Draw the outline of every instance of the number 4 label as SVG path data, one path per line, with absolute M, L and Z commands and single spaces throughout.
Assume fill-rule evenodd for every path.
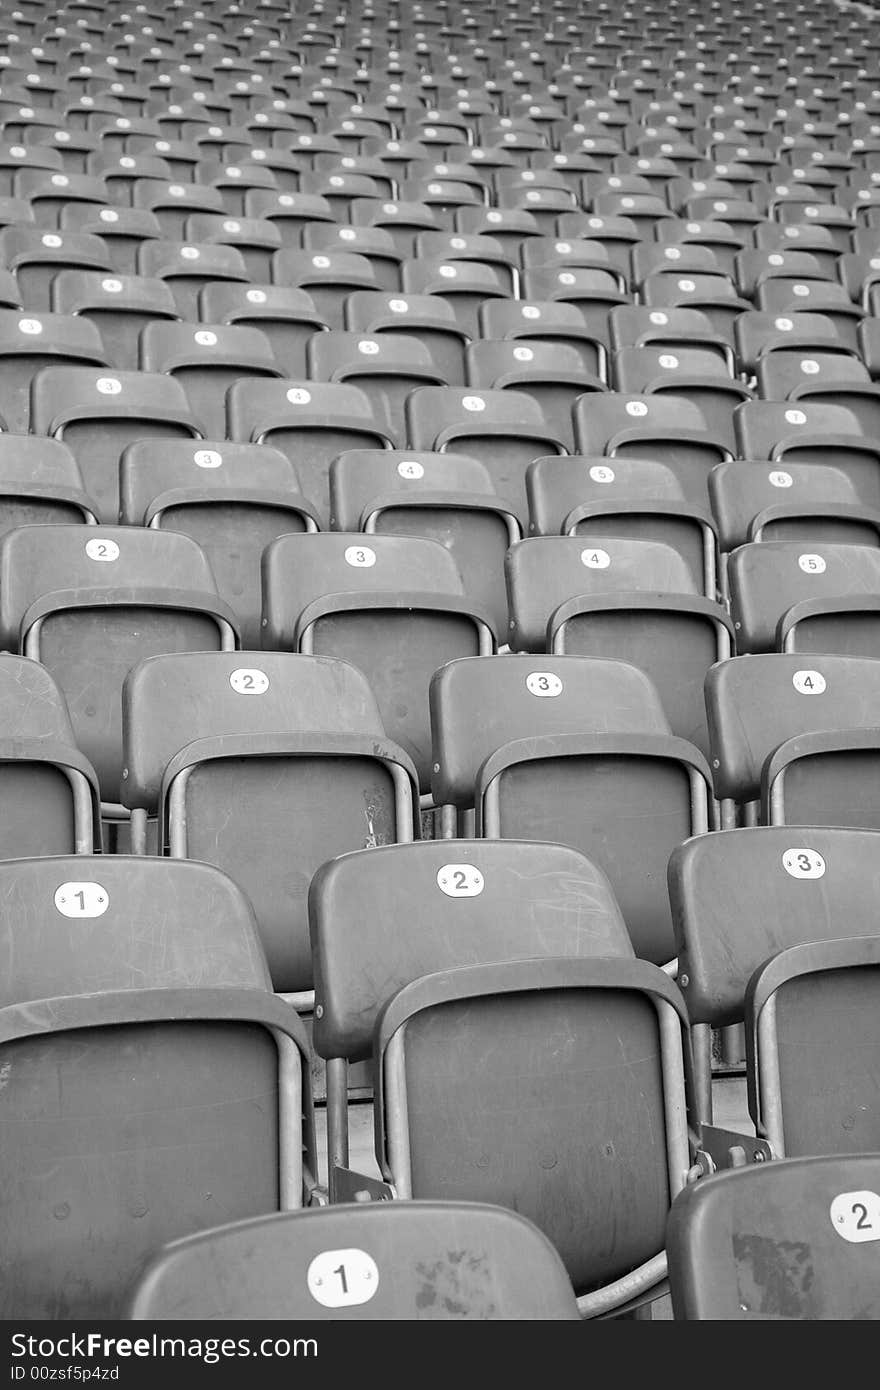
M 860 1243 L 880 1240 L 880 1196 L 871 1190 L 840 1193 L 832 1202 L 830 1208 L 830 1216 L 833 1227 L 841 1238 L 851 1243 Z
M 368 1253 L 356 1248 L 324 1251 L 314 1257 L 309 1266 L 306 1278 L 308 1289 L 315 1301 L 326 1307 L 354 1306 L 368 1302 L 375 1296 L 379 1285 L 379 1272 L 376 1263 Z

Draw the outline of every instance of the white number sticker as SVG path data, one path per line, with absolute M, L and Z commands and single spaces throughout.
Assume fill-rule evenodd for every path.
M 397 469 L 399 476 L 406 479 L 413 479 L 417 480 L 424 477 L 424 468 L 417 460 L 404 460 L 398 464 Z
M 480 412 L 485 410 L 485 402 L 480 396 L 463 396 L 462 403 L 463 408 L 471 412 Z
M 19 320 L 18 326 L 20 331 L 29 335 L 40 335 L 43 331 L 43 325 L 39 320 L 26 318 Z
M 523 317 L 532 320 L 537 319 L 541 317 L 541 311 L 537 306 L 531 305 L 526 305 L 522 307 L 521 313 Z
M 325 1251 L 314 1257 L 309 1266 L 306 1279 L 308 1289 L 315 1301 L 326 1307 L 338 1307 L 359 1305 L 370 1301 L 376 1293 L 379 1285 L 379 1273 L 377 1265 L 369 1254 L 358 1248 Z
M 213 469 L 222 466 L 223 460 L 222 456 L 217 450 L 196 450 L 193 456 L 193 460 L 196 465 L 201 468 Z
M 804 848 L 793 848 L 786 851 L 782 857 L 783 867 L 790 876 L 800 879 L 819 879 L 825 874 L 826 868 L 825 860 L 818 852 Z
M 607 466 L 601 465 L 594 465 L 589 470 L 589 477 L 595 482 L 605 484 L 612 483 L 615 479 L 615 474 L 613 469 Z
M 810 375 L 818 374 L 820 370 L 820 365 L 815 359 L 803 359 L 800 364 L 801 371 L 805 374 Z
M 347 548 L 344 553 L 344 558 L 347 564 L 354 567 L 372 567 L 376 562 L 376 553 L 370 548 L 365 546 L 361 547 L 352 546 Z
M 769 472 L 768 480 L 773 487 L 780 488 L 790 488 L 793 484 L 793 477 L 788 473 L 781 470 Z
M 267 296 L 263 290 L 251 289 L 246 292 L 246 297 L 248 302 L 256 304 L 263 304 L 267 302 Z
M 668 315 L 661 311 L 652 311 L 649 316 L 651 323 L 656 326 L 663 326 L 669 324 Z
M 658 359 L 659 366 L 667 370 L 673 370 L 678 368 L 679 364 L 679 359 L 672 354 L 661 354 Z
M 611 559 L 608 553 L 601 549 L 586 549 L 581 552 L 581 562 L 586 567 L 594 569 L 604 569 L 610 567 Z
M 57 910 L 63 915 L 70 918 L 97 918 L 105 913 L 109 905 L 109 897 L 105 888 L 97 882 L 65 882 L 57 889 L 54 896 L 54 903 Z
M 408 312 L 409 306 L 406 300 L 396 298 L 389 300 L 388 306 L 391 311 L 398 314 L 404 314 Z
M 308 390 L 301 388 L 291 388 L 286 393 L 286 398 L 290 404 L 299 405 L 311 403 L 311 395 Z
M 826 563 L 823 557 L 817 554 L 804 554 L 798 557 L 798 563 L 801 570 L 807 573 L 813 573 L 817 574 L 824 573 L 826 569 Z
M 559 677 L 553 673 L 545 672 L 531 672 L 526 679 L 526 688 L 533 696 L 545 698 L 558 696 L 563 690 L 563 683 Z
M 797 692 L 804 695 L 812 695 L 825 693 L 826 687 L 826 681 L 820 672 L 811 670 L 796 671 L 792 678 L 792 684 Z
M 120 553 L 118 544 L 111 540 L 96 538 L 88 541 L 85 548 L 87 556 L 95 561 L 112 562 L 118 559 Z
M 97 391 L 102 394 L 112 395 L 119 394 L 122 389 L 122 384 L 117 378 L 102 377 L 97 379 L 96 384 Z
M 198 345 L 208 347 L 217 345 L 217 336 L 214 332 L 207 330 L 199 330 L 194 333 L 194 340 Z
M 479 870 L 468 864 L 446 864 L 438 870 L 436 881 L 442 892 L 449 897 L 473 897 L 481 894 L 484 887 L 484 879 Z
M 49 233 L 42 236 L 41 240 L 43 245 L 49 249 L 59 249 L 62 245 L 62 238 L 54 234 Z
M 841 1193 L 832 1202 L 830 1208 L 830 1219 L 835 1230 L 841 1238 L 851 1243 L 860 1243 L 880 1240 L 880 1195 L 870 1190 Z
M 530 362 L 534 360 L 534 353 L 532 349 L 524 346 L 518 346 L 513 349 L 513 356 L 515 360 L 522 362 Z
M 800 426 L 806 423 L 806 416 L 803 411 L 795 409 L 785 411 L 785 419 L 787 423 Z
M 230 686 L 236 693 L 246 695 L 261 695 L 269 689 L 269 679 L 263 671 L 255 668 L 239 668 L 231 673 L 229 679 Z
M 648 412 L 648 407 L 644 402 L 636 401 L 630 401 L 625 404 L 626 413 L 632 417 L 638 418 L 646 416 Z

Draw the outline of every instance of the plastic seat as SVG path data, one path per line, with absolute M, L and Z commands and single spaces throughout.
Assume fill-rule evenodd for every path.
M 478 389 L 515 389 L 534 397 L 554 434 L 571 450 L 574 444 L 571 410 L 576 399 L 585 392 L 606 390 L 604 382 L 584 370 L 581 357 L 573 346 L 562 343 L 531 342 L 527 344 L 516 340 L 484 340 L 471 343 L 467 351 L 468 384 Z
M 407 294 L 431 294 L 443 298 L 452 308 L 458 326 L 467 337 L 473 339 L 479 335 L 478 316 L 481 306 L 489 299 L 510 297 L 510 276 L 497 265 L 471 260 L 441 260 L 420 259 L 404 261 L 401 269 L 403 290 Z
M 654 309 L 639 305 L 625 305 L 611 309 L 608 320 L 611 349 L 617 351 L 626 347 L 639 348 L 651 346 L 668 349 L 675 353 L 679 348 L 690 347 L 712 355 L 734 376 L 735 361 L 733 351 L 726 337 L 715 332 L 708 317 L 701 310 L 678 307 Z
M 377 418 L 384 421 L 386 434 L 400 444 L 407 438 L 403 406 L 410 391 L 426 385 L 446 385 L 445 381 L 434 365 L 429 349 L 420 341 L 405 334 L 381 333 L 371 338 L 358 333 L 335 332 L 314 335 L 307 347 L 308 378 L 318 381 L 354 383 L 372 402 Z
M 481 337 L 488 340 L 536 340 L 553 346 L 570 347 L 577 352 L 583 369 L 607 386 L 609 376 L 608 351 L 605 337 L 590 333 L 577 306 L 563 301 L 544 301 L 539 303 L 497 299 L 484 301 L 479 314 Z
M 394 448 L 394 440 L 388 435 L 386 421 L 377 414 L 368 396 L 357 387 L 347 383 L 291 382 L 279 381 L 233 383 L 227 393 L 227 437 L 242 443 L 269 444 L 285 453 L 294 464 L 304 493 L 324 526 L 328 512 L 328 483 L 330 462 L 341 452 L 352 449 Z
M 876 656 L 880 631 L 877 621 L 880 574 L 880 550 L 875 546 L 848 544 L 824 544 L 817 551 L 806 551 L 802 541 L 762 542 L 739 547 L 729 555 L 728 568 L 732 612 L 737 630 L 737 649 L 741 652 L 835 652 L 857 656 Z
M 849 250 L 849 246 L 843 247 L 838 243 L 831 229 L 810 223 L 788 223 L 784 225 L 764 220 L 754 228 L 755 249 L 776 251 L 789 249 L 806 252 L 819 262 L 830 279 L 837 279 L 837 264 L 840 256 Z
M 98 236 L 104 244 L 115 272 L 125 275 L 134 274 L 136 266 L 138 249 L 143 241 L 160 239 L 162 234 L 158 220 L 150 212 L 124 207 L 98 207 L 84 202 L 65 204 L 60 215 L 59 224 L 60 230 Z
M 521 248 L 526 241 L 542 236 L 542 229 L 537 219 L 525 208 L 512 208 L 465 206 L 458 210 L 455 217 L 455 231 L 465 235 L 489 236 L 499 243 L 513 262 L 520 262 Z
M 559 1320 L 579 1318 L 577 1303 L 564 1264 L 547 1238 L 528 1220 L 508 1210 L 482 1203 L 444 1201 L 346 1205 L 235 1222 L 166 1246 L 145 1269 L 132 1296 L 128 1316 L 131 1320 L 182 1319 L 385 1320 Z M 313 1261 L 342 1246 L 364 1252 L 355 1266 L 342 1264 L 338 1291 L 315 1280 Z M 443 1266 L 438 1292 L 425 1298 L 424 1270 Z M 447 1264 L 449 1249 L 459 1252 L 466 1276 Z M 360 1270 L 378 1270 L 379 1282 L 364 1280 Z M 381 1277 L 393 1269 L 392 1280 Z
M 172 439 L 199 437 L 200 430 L 181 386 L 162 375 L 128 371 L 111 375 L 93 367 L 44 367 L 36 374 L 31 387 L 31 430 L 66 442 L 76 458 L 88 491 L 98 505 L 101 524 L 113 524 L 119 516 L 118 461 L 125 444 L 143 436 Z
M 709 828 L 710 775 L 703 755 L 692 745 L 672 735 L 656 689 L 645 674 L 627 663 L 582 657 L 541 655 L 528 660 L 504 656 L 446 663 L 432 680 L 433 792 L 437 805 L 476 809 L 476 834 L 486 838 L 543 838 L 572 845 L 605 870 L 621 908 L 637 955 L 658 964 L 675 956 L 668 902 L 658 891 L 672 846 Z M 634 822 L 632 807 L 638 804 L 640 813 Z
M 633 1298 L 656 1296 L 663 1273 L 663 1229 L 670 1190 L 664 1134 L 678 1155 L 683 1138 L 674 1107 L 664 1113 L 657 1082 L 663 1071 L 679 1106 L 688 1094 L 683 1073 L 674 1062 L 631 1092 L 633 1060 L 627 1046 L 624 1069 L 601 1044 L 606 1027 L 633 1047 L 657 1028 L 652 992 L 669 1028 L 667 1062 L 677 1055 L 676 1037 L 683 1012 L 676 988 L 654 967 L 632 960 L 632 949 L 604 875 L 571 848 L 514 841 L 447 841 L 364 855 L 347 855 L 319 870 L 309 895 L 321 1016 L 316 1029 L 316 1048 L 328 1061 L 328 1075 L 343 1084 L 347 1062 L 374 1054 L 378 1162 L 387 1186 L 367 1182 L 346 1167 L 345 1135 L 331 1150 L 332 1192 L 366 1191 L 419 1200 L 419 1189 L 452 1182 L 459 1198 L 493 1197 L 516 1209 L 525 1206 L 561 1252 L 584 1318 L 613 1310 Z M 598 1142 L 639 1155 L 639 1218 L 630 1209 L 636 1188 L 623 1201 L 603 1182 L 604 1165 L 587 1161 Z M 560 1203 L 545 1203 L 526 1175 L 549 1137 L 556 1155 L 551 1181 Z M 408 1143 L 396 1118 L 400 1083 L 391 1064 L 399 1027 L 406 1027 Z M 603 987 L 608 1014 L 576 1027 L 572 991 Z M 580 1068 L 579 1096 L 592 1117 L 592 1129 L 571 1100 L 572 1051 L 589 1048 L 592 1064 Z M 465 1130 L 452 1124 L 438 1082 L 455 1074 L 457 1099 L 469 1117 Z M 566 1019 L 567 1061 L 550 1062 L 551 1011 Z M 463 1161 L 463 1134 L 476 1138 L 487 1160 L 480 1166 Z M 590 908 L 574 925 L 563 907 L 574 891 Z M 446 1031 L 433 1007 L 437 986 L 449 997 Z M 412 931 L 413 913 L 400 910 L 411 901 L 428 930 Z M 594 1238 L 577 1235 L 585 1203 Z M 387 949 L 389 911 L 400 925 Z M 356 902 L 364 906 L 362 931 L 354 931 Z M 523 1060 L 534 1083 L 522 1094 Z M 635 991 L 625 1014 L 619 989 Z M 378 951 L 381 963 L 375 972 L 363 967 Z M 654 1116 L 645 1145 L 646 1111 Z M 464 1046 L 470 1061 L 452 1055 Z M 656 1044 L 639 1055 L 657 1057 Z M 507 1038 L 499 1049 L 496 1028 Z
M 785 463 L 785 468 L 764 462 L 741 461 L 717 465 L 709 474 L 708 487 L 722 551 L 728 552 L 749 541 L 779 541 L 796 540 L 820 547 L 827 543 L 876 544 L 876 530 L 865 503 L 849 476 L 837 467 L 815 463 Z
M 740 381 L 734 380 L 727 365 L 711 350 L 699 346 L 667 348 L 652 345 L 640 347 L 623 347 L 613 357 L 613 377 L 618 391 L 648 395 L 670 392 L 693 402 L 702 413 L 709 433 L 734 453 L 736 443 L 732 416 L 734 409 L 752 396 L 751 390 Z
M 197 542 L 207 557 L 220 595 L 235 614 L 243 647 L 257 649 L 261 638 L 261 560 L 264 547 L 282 533 L 318 530 L 318 521 L 311 506 L 301 495 L 294 465 L 279 451 L 261 445 L 201 442 L 198 447 L 182 442 L 141 440 L 124 448 L 120 461 L 120 523 L 183 532 Z
M 50 672 L 42 664 L 4 651 L 0 656 L 0 706 L 5 736 L 0 745 L 2 773 L 0 780 L 0 803 L 4 808 L 0 838 L 0 859 L 66 854 L 88 855 L 101 847 L 100 797 L 96 772 L 78 747 L 64 695 Z
M 738 315 L 753 308 L 752 302 L 738 295 L 731 281 L 726 275 L 703 272 L 681 275 L 657 273 L 645 277 L 640 290 L 641 301 L 650 308 L 688 307 L 702 311 L 710 321 L 714 332 L 733 342 L 734 323 Z
M 876 1082 L 872 1029 L 876 1018 L 877 936 L 853 936 L 833 941 L 812 941 L 779 951 L 753 973 L 746 996 L 746 1040 L 750 1115 L 778 1158 L 834 1154 L 877 1154 L 880 1148 L 876 1111 L 870 1101 Z M 850 1229 L 854 1231 L 861 1209 L 849 1208 L 849 1194 L 842 1194 L 847 1201 L 840 1206 L 850 1217 Z
M 249 904 L 229 878 L 206 866 L 100 856 L 17 861 L 1 865 L 5 906 L 0 923 L 6 956 L 0 1036 L 11 1079 L 3 1115 L 4 1182 L 17 1196 L 3 1214 L 3 1244 L 15 1259 L 19 1276 L 3 1285 L 3 1311 L 13 1317 L 116 1318 L 148 1255 L 175 1236 L 191 1235 L 215 1222 L 217 1203 L 233 1219 L 302 1206 L 315 1182 L 313 1123 L 307 1038 L 301 1022 L 273 996 Z M 210 1186 L 192 1181 L 195 1154 L 201 1174 L 210 1173 Z M 67 1097 L 61 1108 L 49 1099 L 60 1083 Z M 59 1210 L 73 1218 L 58 1232 Z
M 400 199 L 358 198 L 352 201 L 349 212 L 351 223 L 355 226 L 382 228 L 391 236 L 397 249 L 403 258 L 413 257 L 416 236 L 423 231 L 443 231 L 443 223 L 431 207 L 421 202 Z
M 258 328 L 270 341 L 276 359 L 287 375 L 295 379 L 306 376 L 306 345 L 313 334 L 327 330 L 328 326 L 317 310 L 311 296 L 302 290 L 284 288 L 267 284 L 261 285 L 208 281 L 202 288 L 199 295 L 200 316 L 207 322 L 225 323 Z
M 557 222 L 557 234 L 564 239 L 583 237 L 600 243 L 605 247 L 612 262 L 629 281 L 631 274 L 631 251 L 641 238 L 639 230 L 634 221 L 624 216 L 608 215 L 599 216 L 594 213 L 580 212 L 562 213 Z
M 216 243 L 235 247 L 242 255 L 251 280 L 258 283 L 270 279 L 272 256 L 281 246 L 280 234 L 274 223 L 265 219 L 225 216 L 214 213 L 195 213 L 186 218 L 183 229 L 183 236 L 192 243 Z
M 607 320 L 613 306 L 628 302 L 626 295 L 617 288 L 617 280 L 609 272 L 579 267 L 561 268 L 546 266 L 523 270 L 523 297 L 539 301 L 561 300 L 574 305 L 578 310 L 589 333 L 607 348 L 609 344 Z
M 14 195 L 29 200 L 37 227 L 49 230 L 59 229 L 62 209 L 74 204 L 90 206 L 94 209 L 108 202 L 108 190 L 101 179 L 87 174 L 70 174 L 62 172 L 53 172 L 25 167 L 16 174 L 13 181 Z
M 373 335 L 386 331 L 397 334 L 404 333 L 420 339 L 429 350 L 439 373 L 451 384 L 465 382 L 465 350 L 468 339 L 456 319 L 454 310 L 441 295 L 389 294 L 355 290 L 345 301 L 344 318 L 346 331 Z
M 369 262 L 379 286 L 383 291 L 391 292 L 400 291 L 400 267 L 403 257 L 397 248 L 391 235 L 382 227 L 360 227 L 319 222 L 305 225 L 302 232 L 302 245 L 304 250 L 316 252 L 333 252 L 360 255 Z
M 464 656 L 492 654 L 497 643 L 491 615 L 466 594 L 454 559 L 439 541 L 409 536 L 333 532 L 321 535 L 281 537 L 266 548 L 263 561 L 263 647 L 268 650 L 301 652 L 347 659 L 364 672 L 376 697 L 386 732 L 414 761 L 423 791 L 428 792 L 431 758 L 427 694 L 432 674 L 443 662 Z
M 852 358 L 853 352 L 843 341 L 830 320 L 823 314 L 803 312 L 788 314 L 772 314 L 750 310 L 740 315 L 734 323 L 734 341 L 741 370 L 751 376 L 756 375 L 760 361 L 767 356 L 779 353 L 784 357 L 800 358 L 820 352 L 837 354 L 845 358 Z
M 105 365 L 107 361 L 99 334 L 93 325 L 70 316 L 55 314 L 25 316 L 13 311 L 0 310 L 0 359 L 2 366 L 0 377 L 0 413 L 7 429 L 17 434 L 27 434 L 30 421 L 30 389 L 34 376 L 43 366 L 55 364 L 84 365 Z
M 176 320 L 178 310 L 166 281 L 133 276 L 108 275 L 92 271 L 62 270 L 55 276 L 52 287 L 52 307 L 57 314 L 77 315 L 94 326 L 99 334 L 107 361 L 118 370 L 133 371 L 138 369 L 138 339 L 141 328 L 155 320 Z
M 549 452 L 565 453 L 565 443 L 555 435 L 535 398 L 520 390 L 492 390 L 475 393 L 466 389 L 426 387 L 409 394 L 406 405 L 408 442 L 414 449 L 444 452 L 449 448 L 476 457 L 487 467 L 497 492 L 514 504 L 519 515 L 526 515 L 525 468 L 535 458 Z
M 760 802 L 759 813 L 764 824 L 825 824 L 874 829 L 880 822 L 876 791 L 878 736 L 870 707 L 878 681 L 874 660 L 824 654 L 743 656 L 721 664 L 706 678 L 706 697 L 716 789 L 728 824 L 732 824 L 732 806 Z
M 121 687 L 127 671 L 138 659 L 153 652 L 235 649 L 238 631 L 232 610 L 219 597 L 206 556 L 189 537 L 168 532 L 159 534 L 132 527 L 87 527 L 61 524 L 21 526 L 7 533 L 0 542 L 0 572 L 3 588 L 0 610 L 3 646 L 43 663 L 55 677 L 66 698 L 78 745 L 98 772 L 106 813 L 120 802 L 121 755 Z
M 13 273 L 22 305 L 31 312 L 49 312 L 52 281 L 57 273 L 66 268 L 111 272 L 111 262 L 104 243 L 97 237 L 84 234 L 47 232 L 14 225 L 0 230 L 0 262 Z
M 877 1319 L 880 1314 L 880 1297 L 873 1246 L 869 1243 L 874 1223 L 861 1194 L 876 1192 L 880 1179 L 880 1161 L 876 1154 L 852 1155 L 835 1154 L 779 1160 L 737 1172 L 723 1172 L 682 1191 L 672 1204 L 667 1230 L 667 1252 L 672 1309 L 676 1320 L 804 1321 Z M 801 1266 L 796 1252 L 810 1251 L 810 1274 Z M 768 1252 L 778 1252 L 767 1265 Z
M 278 653 L 241 652 L 232 654 L 198 653 L 152 658 L 139 663 L 125 683 L 125 769 L 123 793 L 132 813 L 132 835 L 137 845 L 145 842 L 147 816 L 159 814 L 158 841 L 172 856 L 209 862 L 231 874 L 253 904 L 274 987 L 301 1007 L 312 1006 L 313 975 L 307 916 L 307 890 L 313 873 L 324 861 L 346 851 L 412 839 L 418 829 L 416 773 L 406 754 L 386 737 L 374 696 L 364 675 L 344 660 Z
M 686 398 L 665 392 L 643 395 L 615 392 L 582 397 L 573 410 L 576 446 L 581 454 L 594 455 L 651 457 L 661 462 L 685 463 L 702 462 L 706 469 L 731 455 L 732 449 L 726 441 L 710 433 L 702 409 Z
M 243 256 L 235 247 L 213 243 L 194 244 L 172 241 L 143 242 L 138 252 L 137 264 L 138 274 L 166 280 L 173 295 L 179 316 L 186 321 L 198 321 L 199 291 L 208 283 L 222 281 L 247 282 L 249 277 Z
M 515 294 L 519 284 L 519 272 L 517 263 L 494 237 L 485 235 L 425 231 L 418 234 L 415 241 L 414 258 L 416 262 L 424 259 L 439 263 L 460 261 L 475 262 L 488 266 L 500 277 L 499 282 L 503 290 L 509 294 Z
M 348 252 L 314 253 L 284 247 L 272 257 L 272 283 L 285 287 L 303 289 L 309 294 L 322 317 L 331 329 L 343 329 L 343 312 L 345 299 L 355 291 L 379 290 L 379 284 L 371 264 L 365 257 Z
M 147 324 L 141 332 L 139 353 L 141 370 L 173 376 L 183 387 L 203 438 L 223 439 L 226 427 L 226 390 L 236 381 L 257 378 L 283 377 L 283 371 L 276 361 L 269 340 L 257 328 L 217 324 L 197 325 L 157 321 Z
M 760 285 L 773 278 L 782 277 L 795 281 L 828 280 L 828 267 L 808 252 L 792 249 L 778 250 L 742 250 L 736 258 L 736 282 L 739 293 L 748 299 L 754 299 Z
M 785 467 L 787 462 L 817 462 L 839 468 L 850 477 L 859 492 L 871 506 L 877 507 L 880 457 L 874 441 L 862 432 L 859 421 L 852 411 L 843 406 L 806 402 L 798 403 L 757 401 L 748 401 L 734 411 L 734 421 L 740 457 L 748 459 L 769 459 Z
M 665 541 L 592 533 L 579 536 L 537 537 L 511 547 L 504 563 L 510 613 L 509 644 L 512 650 L 614 658 L 632 663 L 649 676 L 660 698 L 672 732 L 707 754 L 708 746 L 702 683 L 710 665 L 731 655 L 734 628 L 723 607 L 703 595 L 682 555 Z
M 857 345 L 856 329 L 865 311 L 853 304 L 845 287 L 841 284 L 823 280 L 804 280 L 786 277 L 774 277 L 761 282 L 756 288 L 755 303 L 757 310 L 779 316 L 802 312 L 820 313 L 832 322 L 843 345 L 854 351 Z

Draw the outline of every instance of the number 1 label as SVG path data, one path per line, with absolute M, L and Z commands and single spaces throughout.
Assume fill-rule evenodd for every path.
M 339 1307 L 359 1305 L 370 1301 L 376 1293 L 379 1285 L 379 1271 L 375 1262 L 369 1254 L 359 1249 L 354 1248 L 323 1251 L 314 1257 L 309 1266 L 306 1278 L 309 1291 L 315 1301 L 326 1307 Z

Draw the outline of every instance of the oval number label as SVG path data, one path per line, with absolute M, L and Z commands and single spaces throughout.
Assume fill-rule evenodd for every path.
M 556 697 L 563 691 L 563 683 L 559 677 L 553 673 L 547 672 L 531 672 L 526 679 L 526 688 L 533 695 L 539 697 Z
M 819 879 L 825 874 L 826 866 L 824 859 L 818 852 L 804 848 L 793 848 L 786 851 L 782 856 L 783 867 L 790 876 L 800 879 Z
M 326 1307 L 352 1306 L 368 1302 L 376 1294 L 379 1284 L 379 1273 L 377 1265 L 369 1254 L 358 1248 L 325 1251 L 314 1257 L 308 1268 L 306 1279 L 309 1292 L 317 1302 Z
M 464 864 L 446 864 L 439 869 L 437 875 L 437 883 L 442 892 L 449 897 L 473 897 L 481 894 L 484 887 L 484 880 L 481 872 L 472 865 Z
M 70 918 L 96 918 L 102 916 L 109 906 L 109 897 L 105 888 L 97 882 L 65 882 L 57 889 L 54 896 L 54 903 L 57 910 L 63 915 Z
M 798 563 L 801 570 L 807 573 L 820 574 L 825 572 L 826 568 L 826 563 L 823 557 L 817 554 L 801 554 L 798 559 Z
M 581 552 L 581 562 L 586 567 L 594 569 L 604 569 L 610 567 L 611 559 L 609 555 L 606 551 L 599 549 L 588 549 Z
M 370 548 L 365 546 L 361 547 L 352 546 L 347 548 L 344 553 L 344 558 L 346 563 L 354 567 L 372 567 L 376 562 L 376 553 Z
M 813 695 L 825 693 L 826 688 L 826 681 L 820 672 L 809 670 L 796 671 L 792 678 L 792 684 L 797 692 L 804 695 Z
M 261 695 L 269 689 L 269 680 L 266 674 L 261 670 L 253 668 L 239 668 L 232 672 L 229 678 L 230 685 L 236 693 L 248 695 Z
M 88 541 L 85 548 L 87 556 L 93 560 L 107 562 L 117 561 L 120 553 L 118 545 L 112 540 L 96 538 Z
M 851 1243 L 860 1243 L 880 1240 L 880 1195 L 870 1190 L 841 1193 L 832 1202 L 830 1208 L 830 1219 L 835 1230 L 841 1238 Z

